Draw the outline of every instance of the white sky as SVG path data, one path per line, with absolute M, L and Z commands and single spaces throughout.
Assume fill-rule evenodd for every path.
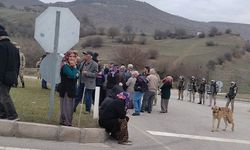
M 222 21 L 226 22 L 245 23 L 250 24 L 250 11 L 248 7 L 250 7 L 250 0 L 137 0 L 139 1 L 143 1 L 148 3 L 162 10 L 172 14 L 180 16 L 197 21 L 206 21 L 204 22 L 213 21 Z M 67 2 L 70 1 L 74 1 L 72 0 L 41 0 L 39 1 L 48 2 L 46 3 L 51 2 L 63 1 Z

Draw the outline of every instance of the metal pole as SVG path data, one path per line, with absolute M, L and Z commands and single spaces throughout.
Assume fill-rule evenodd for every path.
M 86 87 L 84 87 L 83 96 L 81 102 L 80 111 L 78 123 L 78 127 L 80 128 L 80 123 L 82 111 L 83 103 L 83 99 L 84 101 Z

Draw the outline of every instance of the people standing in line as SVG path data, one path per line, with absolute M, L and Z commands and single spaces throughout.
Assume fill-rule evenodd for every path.
M 21 48 L 16 42 L 12 42 L 16 47 L 19 51 L 20 57 L 20 63 L 19 76 L 22 86 L 22 88 L 25 88 L 24 75 L 24 70 L 26 63 L 26 61 L 25 56 L 23 52 L 21 52 Z
M 131 109 L 133 109 L 133 100 L 134 88 L 136 80 L 136 77 L 139 76 L 139 72 L 138 71 L 134 71 L 133 70 L 132 75 L 128 80 L 126 83 L 127 89 L 127 91 L 130 95 L 129 104 L 128 108 Z
M 99 107 L 105 98 L 106 96 L 106 90 L 105 90 L 103 85 L 105 81 L 104 71 L 102 65 L 99 64 L 98 67 L 98 71 L 96 79 L 96 86 L 100 87 L 100 96 Z
M 135 70 L 132 68 L 134 68 L 133 64 L 129 64 L 128 63 L 127 68 L 125 71 L 125 75 L 124 73 L 125 77 L 124 75 L 125 79 L 124 78 L 125 82 L 125 84 L 132 75 L 132 71 Z
M 60 74 L 61 78 L 61 82 L 62 83 L 58 84 L 57 89 L 59 91 L 60 99 L 60 125 L 71 126 L 72 126 L 73 112 L 74 100 L 76 92 L 76 89 L 77 79 L 79 76 L 79 72 L 76 66 L 76 61 L 77 53 L 74 51 L 71 50 L 67 52 L 64 57 L 65 62 L 63 62 L 63 66 L 62 66 Z
M 166 113 L 168 112 L 168 108 L 169 100 L 171 95 L 171 91 L 173 80 L 174 79 L 170 76 L 166 76 L 162 81 L 163 84 L 160 89 L 161 89 L 161 109 L 160 113 Z
M 10 95 L 10 91 L 12 86 L 17 84 L 20 64 L 20 60 L 19 51 L 11 42 L 9 38 L 8 34 L 3 26 L 0 25 L 0 119 L 17 120 L 18 120 L 18 115 L 15 108 L 13 101 Z
M 201 83 L 200 83 L 198 88 L 199 98 L 199 103 L 197 104 L 203 104 L 204 106 L 205 102 L 205 94 L 206 90 L 205 92 L 206 86 L 206 79 L 204 78 L 203 77 Z
M 232 81 L 231 84 L 230 89 L 229 87 L 229 91 L 226 95 L 226 98 L 228 98 L 228 100 L 226 104 L 226 107 L 228 107 L 231 102 L 231 109 L 233 113 L 234 111 L 234 101 L 238 91 L 238 86 L 237 88 L 236 82 Z
M 150 67 L 149 66 L 145 66 L 142 74 L 144 76 L 148 76 L 150 71 Z
M 141 99 L 143 95 L 144 92 L 148 91 L 148 82 L 145 76 L 139 75 L 134 77 L 136 77 L 136 80 L 134 88 L 133 101 L 134 110 L 135 112 L 131 115 L 135 116 L 139 116 L 141 111 Z
M 117 65 L 113 65 L 109 70 L 109 71 L 107 75 L 106 93 L 106 96 L 110 94 L 108 93 L 110 93 L 112 88 L 116 85 L 120 85 L 119 84 L 121 81 L 121 77 L 119 73 L 119 66 Z
M 214 101 L 213 105 L 215 106 L 216 104 L 216 96 L 218 92 L 218 87 L 215 80 L 211 80 L 210 87 L 210 94 L 211 92 L 210 97 L 210 101 L 209 106 L 212 106 L 212 101 Z
M 178 100 L 183 100 L 184 96 L 185 84 L 185 80 L 184 76 L 180 76 L 179 79 L 178 86 L 177 84 L 178 92 Z
M 99 109 L 100 109 L 99 114 L 99 125 L 105 129 L 112 137 L 118 141 L 118 145 L 119 144 L 129 145 L 133 143 L 127 139 L 129 139 L 128 129 L 127 125 L 128 126 L 129 117 L 127 116 L 126 115 L 126 104 L 129 98 L 129 94 L 125 92 L 121 92 L 114 97 L 110 97 L 106 98 Z
M 152 109 L 153 102 L 156 97 L 157 99 L 157 93 L 159 86 L 159 82 L 160 82 L 157 76 L 156 77 L 156 73 L 155 69 L 150 69 L 149 75 L 146 78 L 148 82 L 147 87 L 148 85 L 148 90 L 144 92 L 142 104 L 141 112 L 148 111 L 146 112 L 151 113 Z
M 197 87 L 196 78 L 193 76 L 192 76 L 189 83 L 188 87 L 189 95 L 189 101 L 190 103 L 192 101 L 194 104 L 195 100 L 195 95 L 197 91 Z

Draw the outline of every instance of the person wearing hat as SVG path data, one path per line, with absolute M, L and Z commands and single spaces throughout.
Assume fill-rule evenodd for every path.
M 229 91 L 226 95 L 226 98 L 228 98 L 228 100 L 226 104 L 226 107 L 228 107 L 231 102 L 231 109 L 233 113 L 234 109 L 234 100 L 238 90 L 238 88 L 236 84 L 237 83 L 233 81 L 232 80 L 231 85 L 229 89 Z
M 199 97 L 199 103 L 197 104 L 203 104 L 204 106 L 205 102 L 205 93 L 206 83 L 206 79 L 204 78 L 202 78 L 202 80 L 200 84 L 198 89 Z
M 20 58 L 18 49 L 12 44 L 4 27 L 0 25 L 0 119 L 16 120 L 18 119 L 18 115 L 16 111 L 15 107 L 9 93 L 11 89 L 12 86 L 17 84 L 17 79 L 19 71 L 20 63 Z
M 99 125 L 107 131 L 111 136 L 117 140 L 119 144 L 122 144 L 127 145 L 132 144 L 131 141 L 128 140 L 128 131 L 127 124 L 129 120 L 129 117 L 126 116 L 126 107 L 129 105 L 127 104 L 129 101 L 129 94 L 125 92 L 120 92 L 114 97 L 109 97 L 109 100 L 107 99 L 103 102 L 100 108 L 99 119 Z
M 93 52 L 91 51 L 84 51 L 83 54 L 83 61 L 80 65 L 80 69 L 79 67 L 80 73 L 80 83 L 77 90 L 77 94 L 75 100 L 74 111 L 76 110 L 77 106 L 81 101 L 82 100 L 84 88 L 85 88 L 84 98 L 86 107 L 85 108 L 85 114 L 89 114 L 91 110 L 91 106 L 93 102 L 93 96 L 92 96 L 96 86 L 96 79 L 98 71 L 98 65 L 93 59 Z
M 21 48 L 16 42 L 12 42 L 16 47 L 19 51 L 20 57 L 20 63 L 19 76 L 22 86 L 23 89 L 25 87 L 24 78 L 24 69 L 26 64 L 26 60 L 24 55 L 25 54 L 21 52 L 20 49 Z

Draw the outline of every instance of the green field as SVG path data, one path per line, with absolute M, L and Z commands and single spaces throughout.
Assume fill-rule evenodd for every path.
M 59 107 L 59 99 L 58 94 L 56 94 L 55 103 L 55 107 L 53 116 L 49 119 L 48 120 L 49 98 L 49 94 L 50 90 L 41 89 L 39 80 L 27 79 L 25 79 L 26 87 L 24 88 L 12 88 L 11 91 L 11 95 L 13 99 L 14 103 L 20 119 L 25 122 L 30 122 L 41 123 L 58 125 L 59 123 L 59 114 L 60 116 Z M 86 115 L 82 113 L 81 122 L 81 127 L 98 127 L 98 125 L 97 120 L 93 120 L 93 119 L 92 115 Z M 76 113 L 74 114 L 73 119 L 73 126 L 77 127 L 78 123 L 79 113 L 79 106 L 78 109 Z

